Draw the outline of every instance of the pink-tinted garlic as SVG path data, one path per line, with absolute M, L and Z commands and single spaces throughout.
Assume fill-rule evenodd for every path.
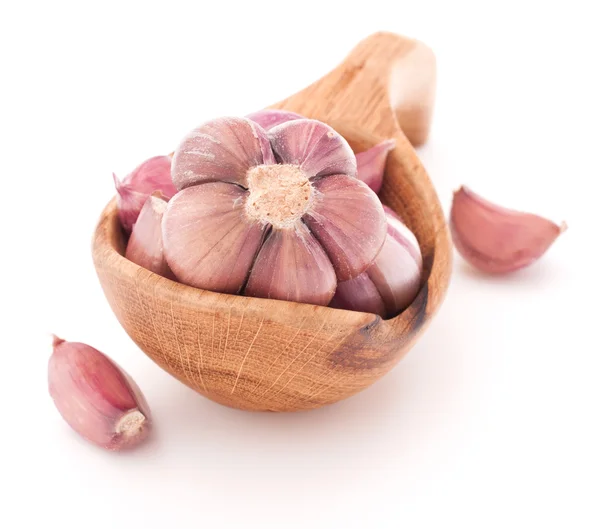
M 375 193 L 379 193 L 382 186 L 386 163 L 389 153 L 395 148 L 396 142 L 393 138 L 382 142 L 367 150 L 356 155 L 357 165 L 357 177 L 368 185 Z
M 246 117 L 258 124 L 266 131 L 268 131 L 278 125 L 292 120 L 301 119 L 305 119 L 304 116 L 289 111 L 273 109 L 264 109 L 247 115 Z
M 138 166 L 121 181 L 112 173 L 117 194 L 117 203 L 119 214 L 119 218 L 124 229 L 127 233 L 131 231 L 147 198 L 155 191 L 160 191 L 168 201 L 177 191 L 171 179 L 171 156 L 157 156 L 147 160 Z
M 273 229 L 260 251 L 253 266 L 245 292 L 248 296 L 272 298 L 289 301 L 303 300 L 303 302 L 319 305 L 327 305 L 334 295 L 337 281 L 333 266 L 322 248 L 311 235 L 307 227 L 302 222 L 298 222 L 293 229 Z
M 53 352 L 49 361 L 48 372 L 49 392 L 58 410 L 67 423 L 81 436 L 101 447 L 111 450 L 119 450 L 136 446 L 146 438 L 151 428 L 151 418 L 147 403 L 138 386 L 117 364 L 95 348 L 82 343 L 65 341 L 55 336 L 53 340 Z
M 414 299 L 420 287 L 422 271 L 422 258 L 417 240 L 412 232 L 403 224 L 398 216 L 390 209 L 386 207 L 386 214 L 388 226 L 387 236 L 384 244 L 373 264 L 362 274 L 353 279 L 339 283 L 334 297 L 331 303 L 332 307 L 378 314 L 384 318 L 388 318 L 396 315 L 407 307 Z
M 260 126 L 246 118 L 235 118 L 223 117 L 206 122 L 200 127 L 192 131 L 184 138 L 173 156 L 172 175 L 173 182 L 178 190 L 209 182 L 221 181 L 238 184 L 247 188 L 246 176 L 249 168 L 260 165 L 276 163 L 267 134 Z
M 320 194 L 320 198 L 306 215 L 305 222 L 327 252 L 335 268 L 339 281 L 344 281 L 357 276 L 356 270 L 364 271 L 373 261 L 382 247 L 382 242 L 386 237 L 386 221 L 381 204 L 374 193 L 363 183 L 356 179 L 351 179 L 343 175 L 331 175 L 333 176 L 316 181 L 313 186 Z
M 391 218 L 395 219 L 403 224 L 405 224 L 405 222 L 401 215 L 400 215 L 389 207 L 390 206 L 384 205 L 383 204 L 383 208 L 386 215 L 389 220 L 390 216 Z
M 464 259 L 477 269 L 490 274 L 502 274 L 511 272 L 528 266 L 541 257 L 567 227 L 565 223 L 560 226 L 538 215 L 508 209 L 489 202 L 464 186 L 454 193 L 450 217 L 450 227 L 454 244 Z
M 375 193 L 379 193 L 382 185 L 385 168 L 388 155 L 395 147 L 396 143 L 396 139 L 388 139 L 378 144 L 371 148 L 356 155 L 357 169 L 357 178 L 367 184 Z M 264 130 L 268 131 L 280 124 L 289 121 L 306 118 L 296 113 L 283 110 L 271 109 L 264 109 L 245 116 L 261 126 Z
M 277 126 L 270 131 L 269 136 L 273 150 L 282 163 L 296 166 L 310 178 L 314 178 L 339 174 L 355 177 L 357 172 L 356 157 L 345 139 L 329 126 L 317 120 L 302 119 L 290 121 Z
M 338 283 L 337 289 L 333 298 L 330 304 L 331 307 L 375 314 L 385 317 L 386 313 L 386 309 L 382 298 L 373 282 L 366 272 L 353 279 Z
M 239 293 L 247 279 L 250 268 L 264 238 L 266 226 L 248 219 L 245 210 L 245 190 L 240 187 L 223 182 L 211 182 L 190 187 L 178 193 L 169 203 L 163 221 L 163 238 L 165 255 L 172 271 L 182 283 L 224 293 Z
M 339 280 L 356 277 L 373 262 L 385 240 L 386 224 L 383 209 L 376 195 L 364 184 L 356 179 L 356 159 L 348 143 L 330 127 L 315 120 L 296 119 L 274 126 L 268 134 L 259 124 L 245 118 L 219 118 L 203 124 L 186 136 L 175 152 L 173 163 L 173 179 L 180 191 L 169 203 L 162 223 L 165 257 L 176 277 L 183 283 L 214 291 L 245 294 L 253 296 L 327 305 Z
M 131 261 L 148 270 L 167 278 L 174 279 L 174 276 L 168 265 L 164 256 L 162 237 L 162 219 L 167 206 L 167 202 L 160 192 L 154 192 L 146 201 L 133 228 L 126 248 L 125 257 Z

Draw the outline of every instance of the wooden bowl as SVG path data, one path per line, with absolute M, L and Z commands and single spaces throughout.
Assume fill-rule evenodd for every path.
M 221 294 L 185 286 L 152 273 L 123 258 L 125 244 L 113 200 L 102 213 L 93 241 L 93 257 L 100 283 L 117 318 L 135 343 L 156 363 L 185 384 L 214 401 L 245 410 L 291 411 L 315 408 L 344 399 L 364 389 L 387 373 L 411 348 L 441 304 L 448 286 L 451 269 L 450 235 L 435 191 L 408 138 L 415 144 L 424 142 L 428 134 L 435 82 L 435 60 L 430 50 L 419 42 L 388 33 L 377 33 L 363 40 L 336 69 L 306 89 L 275 105 L 330 124 L 347 139 L 357 153 L 385 138 L 394 137 L 398 144 L 389 157 L 381 196 L 384 203 L 399 213 L 418 238 L 424 259 L 423 285 L 413 303 L 397 317 L 385 321 L 377 315 L 281 301 Z

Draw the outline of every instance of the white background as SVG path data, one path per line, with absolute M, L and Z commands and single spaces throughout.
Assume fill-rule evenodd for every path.
M 292 2 L 68 2 L 5 2 L 0 9 L 2 192 L 1 231 L 2 368 L 0 372 L 1 527 L 124 528 L 281 528 L 600 527 L 599 345 L 598 216 L 600 121 L 600 34 L 593 1 L 487 2 L 442 1 Z M 90 255 L 91 236 L 99 213 L 113 193 L 111 171 L 121 176 L 147 157 L 170 152 L 186 132 L 206 119 L 226 114 L 243 115 L 293 93 L 332 69 L 360 39 L 381 28 L 421 39 L 434 49 L 439 63 L 438 95 L 431 140 L 419 151 L 447 212 L 453 189 L 464 183 L 492 200 L 569 222 L 569 229 L 538 264 L 511 277 L 490 279 L 470 270 L 458 256 L 446 301 L 424 337 L 390 374 L 363 393 L 329 408 L 298 414 L 251 414 L 222 407 L 193 393 L 156 367 L 129 339 L 109 309 L 96 278 Z M 50 348 L 49 332 L 94 345 L 119 361 L 144 389 L 155 415 L 155 438 L 139 450 L 125 454 L 106 453 L 78 439 L 60 418 L 47 394 L 46 369 Z

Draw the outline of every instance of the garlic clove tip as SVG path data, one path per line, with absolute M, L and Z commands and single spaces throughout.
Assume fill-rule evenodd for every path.
M 61 344 L 65 342 L 65 340 L 61 338 L 54 334 L 51 334 L 52 340 L 52 347 L 54 348 Z

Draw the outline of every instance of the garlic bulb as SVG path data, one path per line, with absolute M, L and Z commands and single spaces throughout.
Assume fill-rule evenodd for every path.
M 164 256 L 161 227 L 163 216 L 167 206 L 167 202 L 160 192 L 154 192 L 146 201 L 133 228 L 126 248 L 125 257 L 131 261 L 155 273 L 168 278 L 174 279 L 174 275 L 169 268 Z
M 532 214 L 508 209 L 491 203 L 464 186 L 454 194 L 450 217 L 450 227 L 454 244 L 458 251 L 466 261 L 479 270 L 492 274 L 508 273 L 528 266 L 541 257 L 567 227 L 564 223 L 560 226 L 542 217 Z
M 388 155 L 395 147 L 396 143 L 395 139 L 388 139 L 363 152 L 356 154 L 357 164 L 357 168 L 358 178 L 369 186 L 375 193 L 379 193 L 382 187 L 385 168 Z
M 407 307 L 414 299 L 420 287 L 422 270 L 422 258 L 418 242 L 414 235 L 402 222 L 398 216 L 389 208 L 385 207 L 388 226 L 387 236 L 384 245 L 374 262 L 364 273 L 353 279 L 339 283 L 334 297 L 330 305 L 335 308 L 339 308 L 377 314 L 385 318 L 393 317 Z
M 374 192 L 356 178 L 356 159 L 346 140 L 330 127 L 316 120 L 298 119 L 285 122 L 267 131 L 248 118 L 218 118 L 202 125 L 185 137 L 175 152 L 172 167 L 173 182 L 179 191 L 168 204 L 162 224 L 165 258 L 178 280 L 186 284 L 209 290 L 228 293 L 249 293 L 253 296 L 325 305 L 331 301 L 337 282 L 357 277 L 372 263 L 382 247 L 386 234 L 386 222 L 383 208 Z
M 150 412 L 146 401 L 137 385 L 118 365 L 98 350 L 86 344 L 66 341 L 55 336 L 53 342 L 53 352 L 49 360 L 48 371 L 49 392 L 59 412 L 68 424 L 83 437 L 101 447 L 111 450 L 118 450 L 135 446 L 146 438 L 151 426 Z
M 171 177 L 171 156 L 156 156 L 145 161 L 137 167 L 121 181 L 113 174 L 114 183 L 117 193 L 117 204 L 121 223 L 127 234 L 131 231 L 147 198 L 155 191 L 160 191 L 168 201 L 176 192 Z

